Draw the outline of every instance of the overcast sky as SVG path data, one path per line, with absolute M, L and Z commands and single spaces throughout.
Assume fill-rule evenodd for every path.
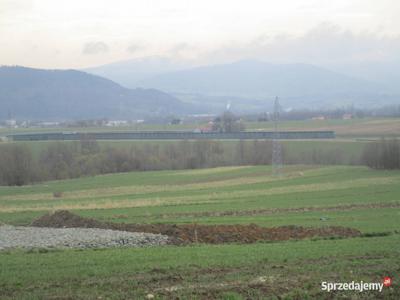
M 224 62 L 248 58 L 257 58 L 272 62 L 301 62 L 321 64 L 367 61 L 400 61 L 400 0 L 245 0 L 78 0 L 0 0 L 0 65 L 20 65 L 45 68 L 81 68 L 108 63 L 115 61 L 157 55 L 183 60 L 191 60 L 203 64 Z

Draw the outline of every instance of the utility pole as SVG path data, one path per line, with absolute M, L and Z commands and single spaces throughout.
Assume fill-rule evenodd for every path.
M 281 170 L 283 165 L 282 158 L 282 147 L 280 141 L 280 135 L 278 126 L 280 117 L 280 106 L 278 97 L 276 97 L 274 103 L 274 111 L 273 115 L 274 129 L 273 137 L 272 166 L 272 171 L 274 176 L 280 176 L 281 174 Z

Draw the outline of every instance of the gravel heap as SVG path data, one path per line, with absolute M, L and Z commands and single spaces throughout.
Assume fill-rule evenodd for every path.
M 168 243 L 168 237 L 164 235 L 147 233 L 118 231 L 114 230 L 90 228 L 50 228 L 28 227 L 19 227 L 4 225 L 0 227 L 0 250 L 12 248 L 96 248 L 119 247 L 142 247 L 164 245 Z

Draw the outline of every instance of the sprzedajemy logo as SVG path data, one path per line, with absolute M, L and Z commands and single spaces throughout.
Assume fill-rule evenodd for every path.
M 387 287 L 391 286 L 393 280 L 389 277 L 384 277 L 382 283 L 374 283 L 359 281 L 361 282 L 355 282 L 355 281 L 343 283 L 344 282 L 340 283 L 329 282 L 323 281 L 321 284 L 321 290 L 330 292 L 331 291 L 357 291 L 361 292 L 366 291 L 377 291 L 381 292 L 383 288 L 383 287 Z

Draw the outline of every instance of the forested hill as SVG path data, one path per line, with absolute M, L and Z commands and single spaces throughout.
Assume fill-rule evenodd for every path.
M 149 116 L 185 113 L 189 107 L 173 96 L 155 89 L 127 89 L 110 80 L 83 72 L 74 70 L 43 70 L 15 66 L 17 67 L 0 67 L 0 119 L 4 119 L 11 114 L 14 118 L 35 119 L 75 119 L 98 118 L 143 118 Z

